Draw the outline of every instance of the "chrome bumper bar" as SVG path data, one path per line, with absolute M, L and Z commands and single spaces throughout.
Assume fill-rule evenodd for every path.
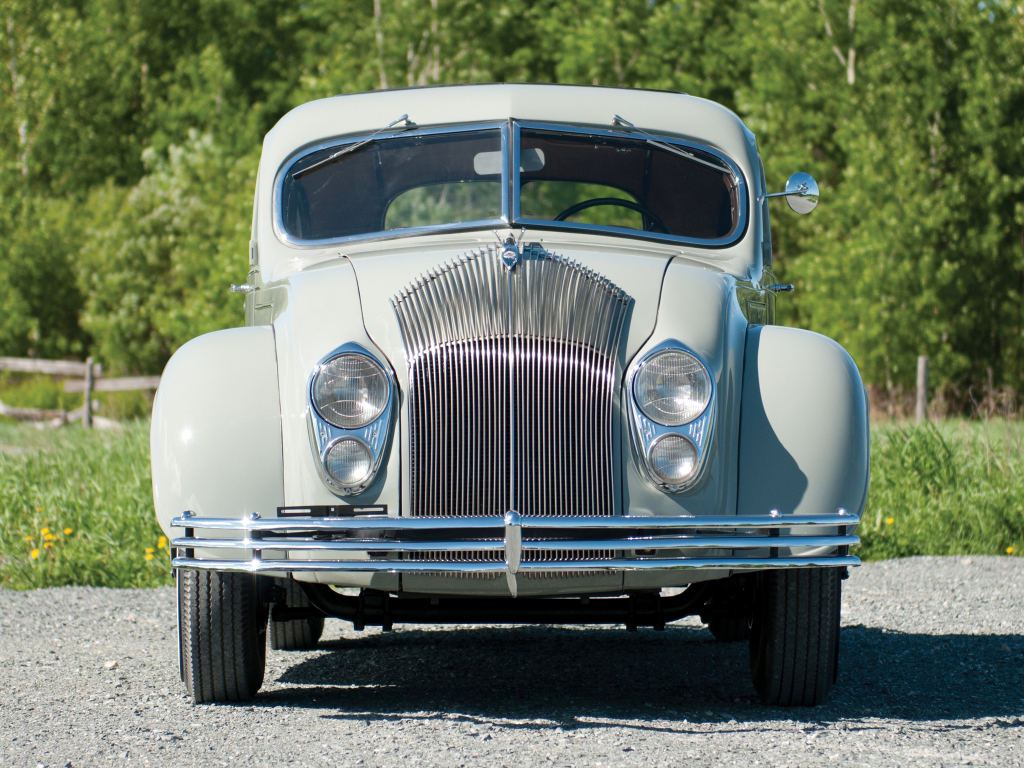
M 678 517 L 523 517 L 512 511 L 503 517 L 411 518 L 376 516 L 306 518 L 201 518 L 187 512 L 171 521 L 171 526 L 185 529 L 185 536 L 172 539 L 173 567 L 258 573 L 275 572 L 338 572 L 440 574 L 506 574 L 514 594 L 514 576 L 519 573 L 716 569 L 735 570 L 776 568 L 857 566 L 861 560 L 848 552 L 860 539 L 848 532 L 858 524 L 859 518 L 840 509 L 836 514 Z M 460 553 L 477 553 L 474 560 L 458 560 Z M 217 550 L 232 550 L 224 559 L 216 556 Z M 610 556 L 595 555 L 595 550 L 614 553 Z M 215 536 L 201 536 L 196 532 L 215 532 Z

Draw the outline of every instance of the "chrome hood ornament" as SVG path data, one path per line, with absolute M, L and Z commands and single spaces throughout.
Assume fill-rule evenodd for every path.
M 521 243 L 527 229 L 523 226 L 517 240 L 511 233 L 503 240 L 498 234 L 497 230 L 492 230 L 501 245 L 500 256 L 501 262 L 510 273 L 518 265 L 521 254 Z

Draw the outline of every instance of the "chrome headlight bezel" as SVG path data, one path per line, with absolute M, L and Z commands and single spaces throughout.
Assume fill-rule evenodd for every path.
M 716 382 L 710 367 L 702 357 L 682 343 L 673 338 L 660 343 L 648 351 L 629 367 L 626 379 L 626 398 L 635 457 L 642 471 L 655 486 L 666 493 L 679 493 L 693 487 L 702 476 L 709 454 L 715 419 L 717 396 Z M 638 376 L 647 364 L 665 352 L 678 352 L 691 356 L 702 366 L 710 384 L 710 397 L 703 411 L 684 424 L 676 426 L 666 426 L 651 419 L 642 411 L 637 401 L 634 387 Z M 661 439 L 670 435 L 679 436 L 689 441 L 696 450 L 697 456 L 693 469 L 689 475 L 678 483 L 668 482 L 654 471 L 650 462 L 650 452 Z
M 306 387 L 307 413 L 307 422 L 312 449 L 316 457 L 315 463 L 321 479 L 336 496 L 355 496 L 367 490 L 376 478 L 390 439 L 396 392 L 395 378 L 390 368 L 359 344 L 347 343 L 337 348 L 321 359 L 311 373 Z M 383 372 L 387 385 L 387 398 L 384 407 L 372 421 L 358 428 L 342 428 L 328 422 L 320 413 L 316 405 L 314 389 L 318 375 L 326 364 L 346 354 L 365 358 Z M 357 483 L 343 485 L 327 471 L 327 454 L 337 443 L 347 439 L 356 440 L 369 450 L 371 457 L 369 473 Z

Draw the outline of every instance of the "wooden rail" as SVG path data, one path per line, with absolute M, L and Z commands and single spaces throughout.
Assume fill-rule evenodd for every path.
M 93 391 L 156 390 L 159 386 L 161 376 L 126 377 L 102 379 L 102 365 L 93 363 L 91 356 L 84 362 L 27 358 L 0 357 L 0 370 L 74 377 L 63 382 L 64 392 L 84 392 L 85 405 L 73 411 L 46 409 L 20 408 L 9 406 L 0 401 L 0 415 L 20 420 L 48 422 L 52 426 L 58 426 L 82 418 L 84 428 L 92 428 L 94 419 L 91 406 Z M 94 417 L 102 423 L 108 421 Z

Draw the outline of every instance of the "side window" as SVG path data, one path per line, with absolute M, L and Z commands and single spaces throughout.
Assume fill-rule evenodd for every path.
M 762 238 L 762 256 L 763 266 L 768 269 L 772 264 L 772 246 L 770 224 L 769 207 L 767 199 L 762 199 L 761 204 Z M 763 166 L 763 162 L 759 159 L 760 186 L 762 190 L 762 194 L 768 194 L 766 179 Z

